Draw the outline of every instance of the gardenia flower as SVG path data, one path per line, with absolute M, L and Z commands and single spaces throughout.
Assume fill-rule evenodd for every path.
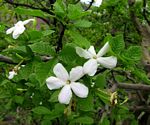
M 22 34 L 25 30 L 26 28 L 23 26 L 29 23 L 31 21 L 35 21 L 35 19 L 30 19 L 23 21 L 18 21 L 15 25 L 14 23 L 14 27 L 9 28 L 6 32 L 6 34 L 11 34 L 12 33 L 13 38 L 16 39 L 21 35 L 19 34 Z
M 55 89 L 59 89 L 59 88 L 63 87 L 60 92 L 58 96 L 58 99 L 60 103 L 65 104 L 69 104 L 70 101 L 72 97 L 72 90 L 75 94 L 75 95 L 81 98 L 86 98 L 88 94 L 88 90 L 89 91 L 87 87 L 83 84 L 79 82 L 74 82 L 80 79 L 84 74 L 83 73 L 83 68 L 81 66 L 77 66 L 77 67 L 71 69 L 70 73 L 68 74 L 67 70 L 64 68 L 62 64 L 59 63 L 55 65 L 53 71 L 56 76 L 57 77 L 50 76 L 52 77 L 47 78 L 46 81 L 47 87 L 51 90 Z
M 9 79 L 13 79 L 14 76 L 18 74 L 13 70 L 9 72 L 8 80 Z
M 98 7 L 102 4 L 102 0 L 94 0 L 94 3 L 93 1 L 92 5 Z M 91 4 L 92 1 L 93 0 L 80 0 L 80 2 L 87 4 Z
M 88 76 L 93 76 L 96 72 L 99 65 L 101 65 L 106 68 L 110 68 L 110 69 L 115 67 L 117 63 L 117 58 L 113 56 L 107 57 L 102 57 L 109 49 L 110 47 L 108 41 L 98 53 L 97 55 L 93 46 L 89 46 L 91 47 L 87 50 L 85 50 L 79 47 L 76 47 L 76 52 L 80 57 L 84 57 L 85 59 L 89 59 L 84 65 L 83 67 L 84 73 L 90 75 Z

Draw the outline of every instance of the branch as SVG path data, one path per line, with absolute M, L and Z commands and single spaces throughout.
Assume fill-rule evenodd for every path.
M 148 24 L 149 25 L 150 25 L 150 21 L 148 19 L 146 15 L 146 4 L 147 0 L 143 0 L 143 15 Z
M 137 90 L 150 91 L 150 85 L 138 84 L 134 84 L 122 83 L 118 83 L 117 86 L 117 88 L 126 89 Z
M 142 111 L 149 112 L 150 114 L 150 106 L 143 105 L 145 106 L 133 106 L 129 108 L 131 111 Z
M 0 55 L 0 62 L 4 62 L 8 64 L 18 64 L 18 63 L 13 61 L 11 58 L 6 56 Z M 43 62 L 50 61 L 48 60 L 52 59 L 52 57 L 42 56 L 41 55 L 41 59 Z M 25 61 L 24 64 L 26 63 Z
M 63 46 L 62 41 L 66 27 L 63 23 L 61 23 L 59 37 L 57 43 L 56 52 L 59 52 L 62 48 Z
M 0 56 L 0 62 L 4 62 L 10 64 L 16 64 L 11 58 L 1 55 Z
M 26 4 L 16 3 L 9 0 L 5 0 L 5 2 L 11 4 L 12 5 L 26 7 L 28 8 L 40 10 L 49 14 L 53 15 L 53 13 L 48 9 L 44 8 L 40 8 L 36 7 Z

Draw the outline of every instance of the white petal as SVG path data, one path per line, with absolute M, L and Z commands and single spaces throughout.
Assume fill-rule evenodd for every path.
M 97 0 L 91 5 L 98 7 L 102 4 L 102 0 Z
M 13 79 L 14 76 L 18 74 L 14 71 L 10 71 L 9 74 L 8 79 Z
M 47 86 L 50 90 L 57 89 L 58 89 L 65 85 L 65 83 L 59 79 L 55 77 L 52 76 L 52 77 L 47 78 L 46 81 Z
M 117 58 L 113 56 L 109 56 L 111 57 L 100 57 L 97 59 L 98 63 L 102 65 L 103 67 L 108 68 L 112 68 L 116 67 L 117 62 Z
M 82 66 L 78 66 L 74 68 L 72 68 L 72 70 L 70 72 L 70 81 L 74 81 L 78 80 L 84 75 L 83 71 L 83 67 Z
M 96 56 L 96 52 L 95 51 L 94 46 L 90 46 L 90 49 L 89 47 L 88 51 L 91 55 Z
M 15 27 L 13 27 L 9 28 L 6 32 L 6 34 L 10 34 L 14 31 Z
M 16 26 L 14 31 L 13 34 L 13 38 L 16 39 L 20 36 L 19 35 L 23 33 L 25 29 L 25 27 L 21 25 L 22 26 L 17 27 L 19 26 Z
M 65 81 L 69 80 L 69 76 L 67 71 L 61 63 L 59 63 L 55 65 L 53 71 L 56 76 L 60 79 L 64 81 Z
M 72 93 L 71 90 L 70 85 L 65 85 L 61 90 L 58 97 L 59 102 L 63 104 L 69 104 L 70 101 L 72 97 Z
M 31 21 L 35 21 L 35 19 L 30 19 L 23 21 L 23 25 L 25 25 L 29 23 Z
M 108 51 L 110 47 L 109 43 L 107 42 L 100 50 L 97 55 L 99 57 L 103 56 L 107 51 L 108 53 Z
M 97 60 L 93 59 L 88 60 L 86 63 L 85 63 L 83 67 L 84 73 L 90 75 L 88 76 L 92 76 L 96 73 L 98 65 L 97 62 Z
M 78 82 L 79 83 L 75 82 L 73 82 L 70 84 L 71 88 L 75 94 L 76 95 L 81 98 L 86 98 L 88 94 L 89 90 L 88 91 L 88 87 L 85 86 L 85 85 Z
M 86 4 L 90 4 L 91 1 L 92 3 L 92 0 L 81 0 L 79 1 Z
M 85 57 L 83 58 L 88 59 L 92 57 L 92 56 L 88 51 L 81 48 L 80 47 L 76 47 L 76 53 L 81 57 Z

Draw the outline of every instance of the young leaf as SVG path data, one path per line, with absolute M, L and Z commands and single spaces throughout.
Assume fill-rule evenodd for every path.
M 41 42 L 37 42 L 39 43 L 35 43 L 31 45 L 30 44 L 30 48 L 31 48 L 33 52 L 44 55 L 50 55 L 48 56 L 52 55 L 56 54 L 55 53 L 54 49 L 47 43 Z
M 129 47 L 123 54 L 123 57 L 128 60 L 133 61 L 137 61 L 141 59 L 142 55 L 142 50 L 140 46 L 133 46 Z
M 51 111 L 47 108 L 43 106 L 39 106 L 31 110 L 35 113 L 41 115 L 51 114 Z
M 35 67 L 36 79 L 40 82 L 40 86 L 43 86 L 45 83 L 45 81 L 48 76 L 54 65 L 55 63 L 56 65 L 56 61 L 57 60 L 54 59 L 50 60 L 51 61 L 45 63 L 45 62 L 40 63 L 40 64 Z
M 96 78 L 95 85 L 96 86 L 102 89 L 104 89 L 104 88 L 106 85 L 106 74 L 104 72 L 103 74 L 99 74 Z
M 89 95 L 87 98 L 83 99 L 78 99 L 78 106 L 80 110 L 85 111 L 92 111 L 94 108 L 94 103 L 93 102 L 94 100 L 92 95 Z
M 75 123 L 86 124 L 90 124 L 90 125 L 94 123 L 94 122 L 93 118 L 86 116 L 84 117 L 80 117 L 73 120 L 68 124 L 70 125 L 74 125 Z
M 91 27 L 92 23 L 92 22 L 87 21 L 89 20 L 78 20 L 73 24 L 77 27 L 81 27 L 86 28 Z
M 68 33 L 73 40 L 74 43 L 79 46 L 82 47 L 88 48 L 90 45 L 90 43 L 87 39 L 77 32 L 69 30 L 67 33 Z
M 28 9 L 20 7 L 17 7 L 15 10 L 15 12 L 21 15 L 27 15 L 39 17 L 45 17 L 46 15 L 43 11 L 39 10 L 34 10 L 36 9 L 32 10 L 34 9 L 29 9 L 28 7 Z
M 112 51 L 116 54 L 118 54 L 124 49 L 125 45 L 122 33 L 121 35 L 116 35 L 118 36 L 112 37 L 110 39 L 110 43 L 109 41 Z

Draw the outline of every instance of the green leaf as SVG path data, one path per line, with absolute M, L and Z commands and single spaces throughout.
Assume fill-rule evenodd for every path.
M 106 116 L 100 124 L 103 125 L 110 125 L 110 122 Z
M 77 27 L 81 27 L 86 28 L 91 27 L 92 23 L 92 22 L 87 21 L 89 20 L 78 20 L 73 24 Z
M 105 87 L 107 82 L 106 81 L 106 74 L 104 73 L 102 74 L 100 74 L 96 76 L 95 85 L 95 86 L 99 88 L 104 89 L 104 87 Z
M 73 60 L 74 62 L 77 56 L 75 49 L 75 48 L 70 45 L 66 45 L 62 50 L 59 56 L 60 56 L 60 59 L 64 61 L 65 63 L 69 63 L 67 62 L 72 63 L 73 63 Z M 72 62 L 69 61 L 72 60 Z
M 54 30 L 46 30 L 42 32 L 42 33 L 44 37 L 47 36 L 48 36 L 55 32 Z
M 49 74 L 53 67 L 56 63 L 56 61 L 57 60 L 53 59 L 48 62 L 43 62 L 35 66 L 36 79 L 40 82 L 40 86 L 43 86 L 45 83 L 46 78 L 48 78 Z
M 68 7 L 68 15 L 67 15 L 70 20 L 80 19 L 82 16 L 87 15 L 87 12 L 83 11 L 83 9 L 79 4 L 73 5 L 74 4 L 69 4 Z
M 41 42 L 37 42 L 39 43 L 35 43 L 31 45 L 30 44 L 30 48 L 31 48 L 33 52 L 44 55 L 54 55 L 55 53 L 54 48 L 53 48 L 47 43 Z
M 127 60 L 133 61 L 137 61 L 141 59 L 142 55 L 142 50 L 140 46 L 133 46 L 129 47 L 123 54 L 123 57 Z
M 35 113 L 41 115 L 51 114 L 51 111 L 47 108 L 43 106 L 39 106 L 31 110 Z
M 24 97 L 20 96 L 14 96 L 14 101 L 19 104 L 22 104 L 24 100 Z
M 110 102 L 110 96 L 106 91 L 99 89 L 98 90 L 96 93 L 99 97 L 105 104 L 109 104 Z
M 62 1 L 58 0 L 54 3 L 54 10 L 55 14 L 61 17 L 64 17 L 65 13 L 64 5 L 63 5 Z
M 87 98 L 83 99 L 78 99 L 78 106 L 80 110 L 85 111 L 92 111 L 94 108 L 93 100 L 94 100 L 92 95 L 89 95 Z
M 48 101 L 51 102 L 58 102 L 58 94 L 60 93 L 59 89 L 58 91 L 56 91 L 53 93 Z
M 33 40 L 41 39 L 42 35 L 43 35 L 41 31 L 31 30 L 29 32 L 28 30 L 29 38 L 30 41 Z
M 51 120 L 49 119 L 44 119 L 43 121 L 42 119 L 41 125 L 52 125 Z
M 125 45 L 124 41 L 123 36 L 121 33 L 120 35 L 118 35 L 114 37 L 108 37 L 110 38 L 109 40 L 110 42 L 109 41 L 112 51 L 116 54 L 118 54 L 124 49 Z
M 69 30 L 68 32 L 67 30 L 67 32 L 73 40 L 74 43 L 79 46 L 84 48 L 88 48 L 90 45 L 90 43 L 87 39 L 77 32 Z
M 75 123 L 86 124 L 93 124 L 94 122 L 93 118 L 86 116 L 84 117 L 80 117 L 73 120 L 68 124 L 70 125 L 74 125 Z
M 33 64 L 31 63 L 26 64 L 23 68 L 21 65 L 20 71 L 19 69 L 18 75 L 15 76 L 17 80 L 17 81 L 23 79 L 28 80 L 28 79 L 30 75 L 33 71 Z
M 39 17 L 45 17 L 46 15 L 43 11 L 39 10 L 34 10 L 36 9 L 32 10 L 34 9 L 29 9 L 28 7 L 28 9 L 20 7 L 16 7 L 18 8 L 15 8 L 15 12 L 18 14 L 23 15 L 27 15 Z

